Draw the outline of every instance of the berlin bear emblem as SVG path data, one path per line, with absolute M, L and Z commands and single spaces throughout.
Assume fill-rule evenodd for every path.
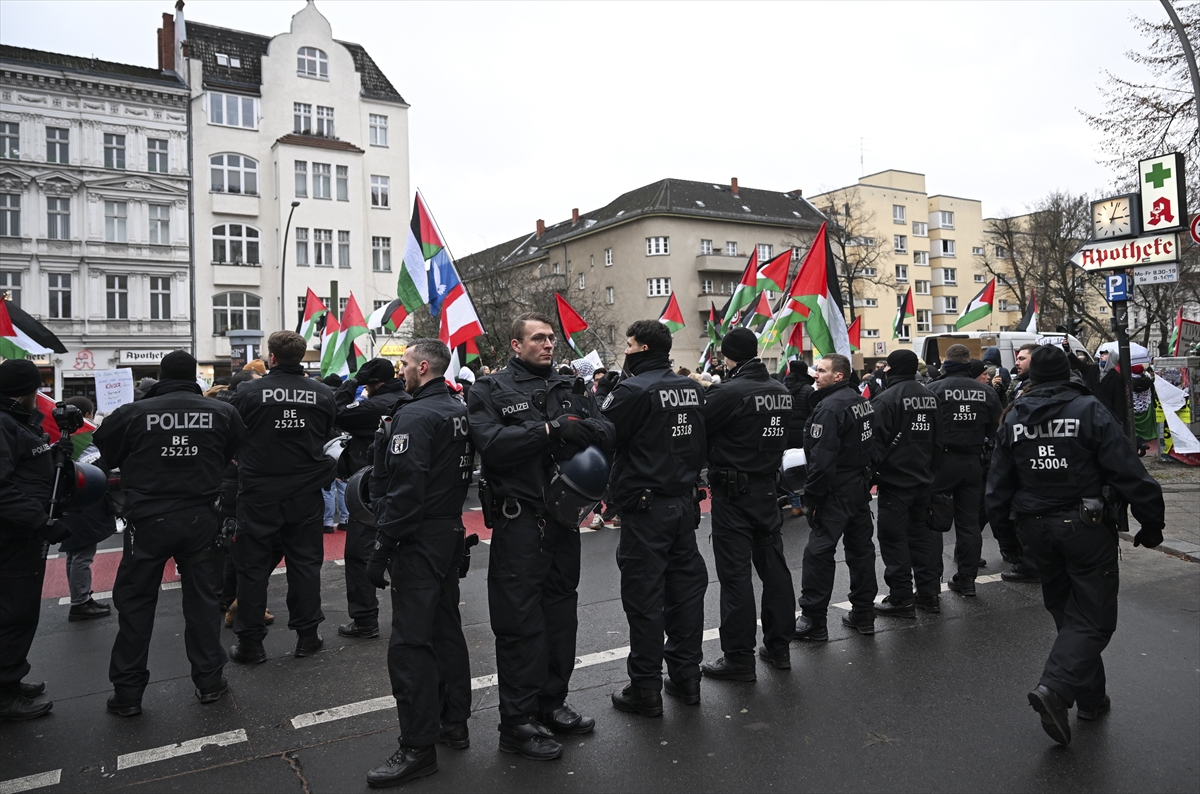
M 395 434 L 391 440 L 391 454 L 402 454 L 407 451 L 409 444 L 409 434 Z

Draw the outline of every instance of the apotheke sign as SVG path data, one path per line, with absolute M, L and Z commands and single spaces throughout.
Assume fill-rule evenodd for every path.
M 1179 240 L 1177 234 L 1163 234 L 1161 235 L 1147 235 L 1131 240 L 1091 243 L 1080 248 L 1071 259 L 1073 263 L 1088 271 L 1116 268 L 1125 268 L 1141 265 L 1175 261 L 1179 259 Z
M 164 349 L 160 350 L 120 350 L 118 363 L 124 365 L 158 365 L 166 355 L 173 351 L 173 349 Z

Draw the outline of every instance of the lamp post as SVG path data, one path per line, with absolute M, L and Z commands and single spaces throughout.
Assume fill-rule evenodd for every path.
M 286 323 L 285 308 L 286 261 L 287 241 L 290 229 L 290 225 L 295 209 L 300 206 L 300 202 L 297 200 L 291 203 L 291 207 L 285 228 L 285 232 L 282 243 L 280 266 L 281 272 L 280 313 L 280 330 L 285 330 L 290 326 Z

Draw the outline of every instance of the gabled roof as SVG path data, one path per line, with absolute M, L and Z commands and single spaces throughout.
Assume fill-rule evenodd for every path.
M 0 61 L 21 63 L 74 72 L 99 78 L 120 78 L 155 83 L 168 88 L 183 88 L 183 82 L 173 73 L 165 73 L 157 69 L 101 60 L 89 57 L 68 55 L 7 45 L 0 45 Z
M 318 148 L 351 152 L 361 154 L 366 153 L 362 149 L 348 142 L 339 139 L 310 135 L 289 133 L 277 139 L 276 144 L 297 145 Z

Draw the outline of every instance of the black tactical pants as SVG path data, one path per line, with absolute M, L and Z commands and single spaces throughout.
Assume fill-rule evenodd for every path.
M 875 550 L 867 484 L 862 476 L 853 476 L 845 479 L 818 504 L 818 524 L 811 527 L 802 562 L 801 596 L 798 600 L 803 615 L 819 620 L 825 619 L 832 594 L 835 575 L 835 557 L 838 540 L 842 541 L 850 577 L 850 602 L 855 609 L 871 610 L 878 590 L 875 568 Z M 806 500 L 810 505 L 814 501 L 806 494 Z
M 643 689 L 661 690 L 664 659 L 671 679 L 682 682 L 699 675 L 704 625 L 704 596 L 708 582 L 707 568 L 697 546 L 695 512 L 691 495 L 673 497 L 654 495 L 648 510 L 622 509 L 621 538 L 615 555 L 621 574 L 621 598 L 630 628 L 630 651 L 627 668 L 631 684 Z
M 165 562 L 173 557 L 181 578 L 183 615 L 185 621 L 184 642 L 194 684 L 198 688 L 208 688 L 219 683 L 227 657 L 220 640 L 221 616 L 218 599 L 219 578 L 213 546 L 218 529 L 218 519 L 207 505 L 170 512 L 150 519 L 130 522 L 123 536 L 124 547 L 113 590 L 113 602 L 119 614 L 119 629 L 111 653 L 109 677 L 119 700 L 139 702 L 150 678 L 147 662 Z
M 269 578 L 279 559 L 276 543 L 280 542 L 286 563 L 288 627 L 302 634 L 315 631 L 324 618 L 321 607 L 320 576 L 324 554 L 323 499 L 320 491 L 313 491 L 276 502 L 261 502 L 243 495 L 238 503 L 238 534 L 232 548 L 238 579 L 237 598 L 239 606 L 234 628 L 240 639 L 261 642 L 266 636 L 265 615 Z
M 375 531 L 351 517 L 346 524 L 344 558 L 344 563 L 348 610 L 349 617 L 360 626 L 378 626 L 379 604 L 377 590 L 368 579 L 366 573 L 367 561 L 374 547 Z
M 773 477 L 750 480 L 749 492 L 730 500 L 725 489 L 719 486 L 714 489 L 712 500 L 712 541 L 715 565 L 720 583 L 720 632 L 722 652 L 731 662 L 754 666 L 757 630 L 751 564 L 762 582 L 761 615 L 765 647 L 773 654 L 786 653 L 794 631 L 794 585 L 784 555 L 781 530 L 782 524 Z
M 932 484 L 932 494 L 951 494 L 954 501 L 955 560 L 957 571 L 955 578 L 961 582 L 969 583 L 975 581 L 982 550 L 982 536 L 979 521 L 979 505 L 982 498 L 982 469 L 979 454 L 944 452 L 942 456 Z M 937 557 L 939 580 L 945 570 L 940 551 Z
M 928 488 L 903 489 L 880 484 L 879 489 L 877 531 L 880 553 L 885 565 L 884 577 L 890 596 L 897 600 L 907 600 L 913 597 L 914 579 L 918 595 L 936 595 L 940 593 L 940 568 L 937 558 L 941 553 L 940 532 L 936 537 L 929 525 L 930 498 Z
M 464 531 L 459 521 L 423 524 L 414 536 L 402 542 L 394 552 L 391 569 L 392 630 L 388 651 L 388 671 L 397 705 L 402 742 L 405 746 L 419 748 L 433 746 L 439 740 L 441 719 L 449 723 L 465 723 L 470 715 L 471 691 L 468 651 L 462 628 L 459 607 L 459 568 L 464 549 Z
M 498 516 L 489 553 L 488 587 L 490 622 L 495 637 L 501 724 L 518 725 L 532 721 L 539 711 L 551 711 L 564 704 L 574 666 L 578 623 L 577 607 L 580 570 L 580 538 L 578 529 L 536 516 L 528 504 L 522 504 L 520 515 L 512 519 Z
M 1054 619 L 1058 633 L 1045 665 L 1040 683 L 1056 692 L 1068 706 L 1077 703 L 1081 708 L 1094 709 L 1100 705 L 1105 695 L 1105 673 L 1101 656 L 1116 628 L 1119 579 L 1117 535 L 1113 530 L 1103 525 L 1092 527 L 1080 521 L 1077 508 L 1048 515 L 1018 517 L 1018 532 L 1034 560 L 1041 577 L 1044 605 Z
M 27 660 L 38 626 L 46 561 L 46 543 L 37 536 L 26 539 L 5 540 L 0 543 L 0 697 L 16 695 L 18 685 L 31 668 Z

